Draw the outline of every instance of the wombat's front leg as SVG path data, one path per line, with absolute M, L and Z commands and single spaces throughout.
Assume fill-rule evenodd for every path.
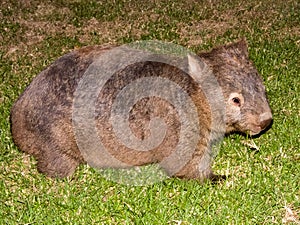
M 211 170 L 211 167 L 209 166 L 203 170 L 200 168 L 201 156 L 195 156 L 177 173 L 174 175 L 177 177 L 187 179 L 196 179 L 202 181 L 208 178 L 213 174 Z
M 73 174 L 76 168 L 79 164 L 79 161 L 74 158 L 67 155 L 63 153 L 60 153 L 63 151 L 52 151 L 46 150 L 42 156 L 38 157 L 37 167 L 39 171 L 51 177 L 57 177 L 61 178 L 69 176 Z
M 194 179 L 198 180 L 202 182 L 207 179 L 212 181 L 214 182 L 226 179 L 226 176 L 214 174 L 211 168 L 210 159 L 208 158 L 205 159 L 203 155 L 195 155 L 197 156 L 193 156 L 193 157 L 179 172 L 174 175 L 177 177 L 187 179 Z

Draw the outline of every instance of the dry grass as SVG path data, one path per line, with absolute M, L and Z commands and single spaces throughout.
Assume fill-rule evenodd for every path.
M 178 35 L 176 42 L 191 47 L 198 46 L 209 41 L 215 42 L 218 37 L 226 36 L 229 32 L 234 39 L 244 34 L 253 36 L 256 32 L 253 23 L 257 23 L 258 27 L 265 32 L 264 39 L 268 32 L 275 28 L 279 36 L 283 35 L 299 36 L 299 24 L 285 26 L 284 21 L 279 22 L 281 18 L 284 19 L 286 13 L 292 10 L 300 10 L 299 5 L 294 1 L 251 1 L 245 2 L 235 1 L 227 5 L 222 1 L 208 1 L 207 4 L 200 4 L 195 1 L 187 3 L 180 2 L 178 5 L 186 7 L 182 9 L 184 15 L 192 10 L 189 6 L 194 2 L 197 13 L 197 17 L 192 20 L 182 19 L 174 22 L 171 13 L 172 7 L 164 7 L 166 3 L 158 3 L 155 1 L 147 5 L 148 10 L 143 11 L 143 6 L 137 1 L 132 1 L 123 9 L 126 13 L 125 17 L 117 16 L 111 22 L 105 19 L 99 20 L 94 17 L 82 20 L 80 26 L 75 26 L 72 21 L 76 13 L 67 7 L 61 7 L 61 5 L 50 1 L 42 3 L 28 0 L 18 2 L 18 11 L 14 12 L 14 16 L 6 18 L 20 27 L 16 35 L 20 35 L 21 40 L 16 43 L 14 41 L 6 40 L 7 44 L 1 47 L 5 51 L 7 56 L 17 53 L 17 54 L 32 53 L 34 48 L 36 48 L 44 42 L 47 37 L 77 37 L 80 44 L 84 45 L 110 43 L 122 43 L 122 38 L 127 37 L 131 40 L 139 40 L 141 37 L 149 35 L 149 23 L 157 29 L 164 29 L 165 23 L 171 24 L 172 31 Z M 9 1 L 1 3 L 3 8 L 15 8 Z M 59 20 L 48 19 L 54 17 L 59 14 Z M 164 14 L 156 12 L 158 7 Z M 36 8 L 29 13 L 26 12 L 32 8 Z M 294 9 L 291 9 L 290 5 L 294 5 Z M 163 8 L 159 8 L 161 4 Z

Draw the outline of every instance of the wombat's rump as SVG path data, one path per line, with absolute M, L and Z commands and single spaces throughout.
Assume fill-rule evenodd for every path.
M 76 89 L 86 70 L 96 58 L 111 49 L 97 46 L 80 49 L 63 56 L 38 75 L 14 104 L 11 111 L 12 133 L 14 141 L 20 149 L 36 157 L 39 171 L 51 177 L 65 177 L 71 175 L 79 164 L 86 162 L 78 148 L 72 124 L 72 106 Z M 136 166 L 160 162 L 173 151 L 178 142 L 180 129 L 179 115 L 174 107 L 165 100 L 155 97 L 144 98 L 135 105 L 130 112 L 129 119 L 130 128 L 137 138 L 143 140 L 150 135 L 149 125 L 151 118 L 158 117 L 163 118 L 167 127 L 166 137 L 161 145 L 149 151 L 136 151 L 127 148 L 117 141 L 113 134 L 113 130 L 109 120 L 111 107 L 118 92 L 132 81 L 144 77 L 161 77 L 169 79 L 180 86 L 191 98 L 201 114 L 198 119 L 200 129 L 199 141 L 191 158 L 181 170 L 176 172 L 175 176 L 193 179 L 213 178 L 214 176 L 209 166 L 205 171 L 199 169 L 199 164 L 203 155 L 210 153 L 211 145 L 214 141 L 209 138 L 211 122 L 210 107 L 204 94 L 193 78 L 179 69 L 163 63 L 149 61 L 134 64 L 115 74 L 105 85 L 97 98 L 95 116 L 97 128 L 101 131 L 98 134 L 112 156 L 128 165 Z M 199 57 L 209 65 L 222 89 L 224 100 L 225 110 L 226 133 L 238 131 L 253 135 L 258 134 L 269 126 L 272 120 L 272 114 L 266 96 L 264 87 L 260 76 L 248 57 L 247 44 L 243 39 L 242 41 L 214 49 L 210 52 L 199 54 Z M 103 167 L 110 167 L 109 163 L 103 162 Z

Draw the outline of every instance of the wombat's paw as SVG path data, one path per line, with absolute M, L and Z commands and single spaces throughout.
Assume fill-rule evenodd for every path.
M 224 181 L 228 178 L 227 177 L 226 175 L 218 175 L 213 173 L 212 172 L 208 178 L 212 183 L 216 183 Z
M 211 169 L 210 165 L 209 165 L 206 167 L 201 168 L 202 163 L 201 165 L 199 162 L 199 160 L 194 160 L 198 158 L 195 158 L 189 162 L 180 172 L 176 174 L 176 176 L 185 179 L 193 179 L 198 181 L 202 183 L 208 180 L 213 180 L 217 175 L 214 174 Z
M 39 171 L 39 172 L 43 173 L 47 176 L 55 178 L 62 178 L 66 177 L 71 176 L 74 172 L 79 163 L 76 161 L 66 156 L 61 156 L 54 159 L 48 160 L 50 159 L 42 159 L 38 160 L 37 167 Z

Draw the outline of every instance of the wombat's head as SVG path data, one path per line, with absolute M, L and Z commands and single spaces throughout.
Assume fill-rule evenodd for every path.
M 248 55 L 247 44 L 245 40 L 242 40 L 238 42 L 230 45 L 220 47 L 213 50 L 200 56 L 202 58 L 212 67 L 214 75 L 215 75 L 222 89 L 226 103 L 226 133 L 237 131 L 254 135 L 258 134 L 262 131 L 269 127 L 272 121 L 272 114 L 270 109 L 262 79 L 253 64 L 249 59 Z

